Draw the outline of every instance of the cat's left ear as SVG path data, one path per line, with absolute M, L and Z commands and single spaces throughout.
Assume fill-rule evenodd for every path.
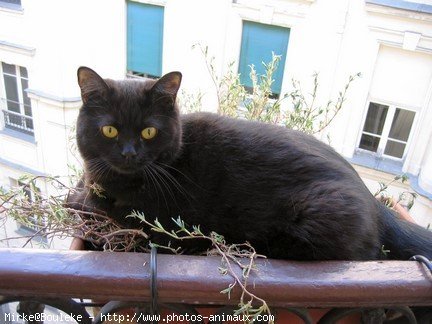
M 169 95 L 174 98 L 175 98 L 179 89 L 181 82 L 182 78 L 182 74 L 180 72 L 174 71 L 176 72 L 171 72 L 166 74 L 159 79 L 153 86 L 151 90 L 156 94 L 165 95 Z

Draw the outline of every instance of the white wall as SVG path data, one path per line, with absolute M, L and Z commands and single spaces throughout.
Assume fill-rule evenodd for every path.
M 125 2 L 116 0 L 68 1 L 42 0 L 38 1 L 22 0 L 23 12 L 0 11 L 2 19 L 0 19 L 0 39 L 26 46 L 33 47 L 37 50 L 32 60 L 25 62 L 14 54 L 10 54 L 8 61 L 14 64 L 25 66 L 29 69 L 30 81 L 30 88 L 42 90 L 58 97 L 77 97 L 79 92 L 76 83 L 76 68 L 81 65 L 92 65 L 96 70 L 105 71 L 106 77 L 119 78 L 124 77 L 125 55 Z

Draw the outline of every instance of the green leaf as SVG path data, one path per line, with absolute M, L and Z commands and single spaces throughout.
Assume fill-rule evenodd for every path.
M 249 300 L 249 302 L 243 305 L 238 305 L 241 306 L 240 308 L 234 311 L 234 315 L 237 315 L 242 314 L 249 310 L 251 307 L 251 303 Z
M 228 299 L 230 299 L 230 295 L 232 290 L 235 285 L 236 284 L 230 284 L 228 288 L 224 289 L 221 291 L 220 292 L 220 293 L 225 294 L 229 295 L 228 296 Z
M 386 255 L 392 251 L 385 249 L 384 245 L 382 245 L 381 250 L 382 253 L 386 256 L 388 256 Z
M 159 228 L 164 231 L 165 231 L 164 227 L 162 225 L 158 220 L 157 217 L 154 221 L 154 224 Z
M 183 221 L 181 220 L 180 215 L 177 219 L 171 218 L 178 227 L 183 228 L 185 227 L 185 225 Z

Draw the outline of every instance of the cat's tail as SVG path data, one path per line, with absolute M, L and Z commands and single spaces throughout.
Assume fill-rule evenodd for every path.
M 385 253 L 389 259 L 406 260 L 415 255 L 422 255 L 432 261 L 432 232 L 427 229 L 398 217 L 389 209 L 380 203 L 382 227 L 381 225 L 381 234 L 383 245 L 383 250 L 390 251 Z

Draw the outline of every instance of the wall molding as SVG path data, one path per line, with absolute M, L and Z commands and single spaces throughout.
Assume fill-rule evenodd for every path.
M 50 105 L 55 106 L 67 108 L 78 108 L 81 106 L 82 102 L 80 97 L 62 97 L 44 92 L 39 90 L 29 88 L 26 91 L 31 99 L 32 99 L 50 104 Z
M 35 55 L 36 49 L 33 47 L 23 45 L 9 42 L 2 40 L 0 40 L 0 50 L 2 50 L 20 54 L 32 57 Z
M 373 13 L 381 14 L 398 17 L 411 19 L 424 21 L 428 21 L 432 22 L 432 14 L 430 13 L 417 11 L 408 9 L 404 9 L 380 4 L 374 3 L 367 1 L 366 4 L 366 11 Z

